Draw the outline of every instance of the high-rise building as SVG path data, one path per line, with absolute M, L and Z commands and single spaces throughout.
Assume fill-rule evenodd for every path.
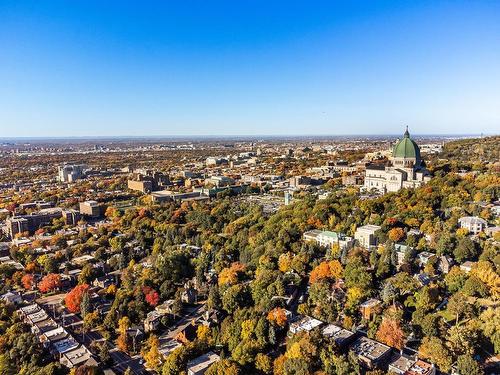
M 170 184 L 169 176 L 161 172 L 149 170 L 139 170 L 141 171 L 136 171 L 128 181 L 128 189 L 139 191 L 143 193 L 150 193 L 154 191 L 162 190 Z
M 18 233 L 29 232 L 30 234 L 34 232 L 38 229 L 45 225 L 50 224 L 53 219 L 59 218 L 63 216 L 63 210 L 60 208 L 47 208 L 31 214 L 29 215 L 21 215 L 15 216 L 7 220 L 6 222 L 8 234 L 13 238 Z
M 80 202 L 79 206 L 80 214 L 84 216 L 94 217 L 98 217 L 102 215 L 103 211 L 103 206 L 101 206 L 98 202 L 93 200 L 88 200 L 90 201 Z
M 59 166 L 58 169 L 58 180 L 62 182 L 73 182 L 84 177 L 84 172 L 85 166 L 83 165 L 74 165 L 64 164 L 66 165 Z

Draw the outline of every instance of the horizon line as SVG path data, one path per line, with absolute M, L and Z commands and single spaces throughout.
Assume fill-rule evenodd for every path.
M 42 136 L 1 136 L 0 140 L 21 140 L 60 139 L 128 139 L 169 138 L 240 138 L 279 138 L 302 137 L 309 137 L 313 138 L 324 137 L 378 137 L 401 136 L 399 133 L 386 133 L 378 134 L 370 133 L 332 134 L 315 134 L 298 133 L 289 135 L 277 134 L 217 134 L 213 135 L 207 134 L 203 134 L 199 135 L 195 134 L 173 135 L 160 135 L 156 134 L 152 135 L 80 135 Z M 500 134 L 494 133 L 410 133 L 411 136 L 422 137 L 428 136 L 439 137 L 448 137 L 452 136 L 459 137 L 469 137 L 496 136 Z

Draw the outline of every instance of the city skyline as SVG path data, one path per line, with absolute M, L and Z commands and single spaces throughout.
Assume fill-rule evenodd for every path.
M 500 78 L 500 4 L 488 1 L 468 2 L 425 1 L 416 2 L 319 2 L 313 7 L 305 3 L 238 3 L 153 4 L 147 8 L 128 2 L 100 4 L 96 2 L 74 3 L 70 8 L 62 3 L 15 2 L 6 1 L 1 4 L 0 62 L 0 126 L 2 138 L 23 137 L 97 137 L 122 136 L 169 137 L 244 136 L 295 136 L 400 135 L 407 123 L 412 134 L 496 134 L 500 128 L 499 93 Z

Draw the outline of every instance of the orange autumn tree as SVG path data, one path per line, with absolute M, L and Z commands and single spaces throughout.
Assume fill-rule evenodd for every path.
M 268 321 L 277 325 L 281 327 L 285 326 L 287 322 L 286 310 L 280 307 L 276 307 L 268 313 L 267 318 Z
M 234 262 L 230 267 L 226 268 L 223 269 L 220 273 L 218 279 L 218 284 L 221 286 L 227 284 L 232 285 L 237 283 L 238 281 L 239 276 L 245 271 L 245 265 L 239 262 Z
M 43 293 L 47 293 L 48 292 L 53 291 L 61 286 L 61 278 L 59 274 L 53 274 L 53 273 L 45 276 L 41 281 L 38 286 L 40 291 Z
M 127 330 L 130 328 L 131 324 L 130 319 L 126 316 L 124 316 L 118 320 L 118 330 L 120 334 L 119 335 L 116 342 L 119 349 L 125 352 L 129 352 L 129 341 L 127 333 Z
M 87 283 L 78 285 L 67 294 L 65 298 L 65 304 L 69 311 L 73 313 L 77 313 L 80 312 L 80 307 L 84 294 L 88 293 L 89 287 Z
M 394 319 L 390 318 L 384 318 L 382 321 L 376 334 L 376 338 L 381 342 L 392 347 L 399 349 L 401 349 L 404 345 L 405 336 L 398 321 Z
M 391 241 L 396 242 L 400 241 L 404 236 L 404 231 L 403 229 L 398 227 L 399 228 L 393 228 L 388 232 L 388 236 Z
M 342 274 L 343 270 L 342 266 L 338 260 L 334 260 L 330 261 L 326 261 L 322 262 L 312 270 L 310 275 L 309 282 L 313 284 L 323 279 L 334 279 L 339 278 Z
M 33 273 L 36 272 L 38 267 L 36 263 L 34 262 L 30 262 L 26 265 L 25 270 L 25 272 L 29 273 Z
M 25 290 L 31 290 L 33 286 L 34 280 L 34 276 L 31 274 L 26 274 L 22 277 L 21 282 L 23 286 Z

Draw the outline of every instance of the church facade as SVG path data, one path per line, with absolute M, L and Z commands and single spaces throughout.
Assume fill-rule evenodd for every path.
M 396 143 L 393 149 L 390 161 L 390 165 L 370 165 L 366 167 L 364 184 L 363 189 L 369 191 L 374 189 L 380 193 L 393 192 L 397 191 L 403 188 L 413 188 L 418 187 L 430 180 L 431 177 L 425 166 L 420 154 L 420 149 L 416 142 L 411 138 L 407 128 L 403 138 Z

